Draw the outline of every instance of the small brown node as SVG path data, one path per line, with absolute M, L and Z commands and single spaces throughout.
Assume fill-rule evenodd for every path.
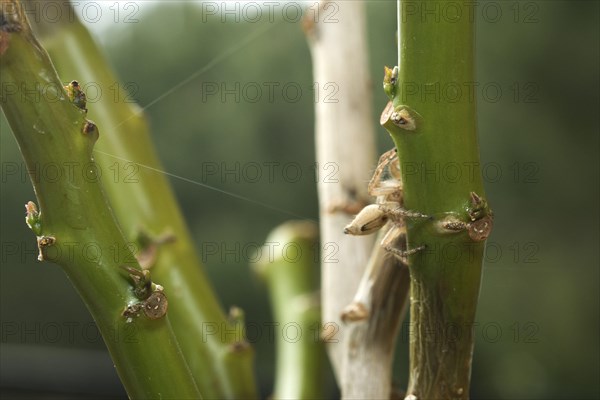
M 39 251 L 38 257 L 38 261 L 44 261 L 45 259 L 44 257 L 43 250 L 53 245 L 56 241 L 55 237 L 49 236 L 43 236 L 38 238 L 37 242 Z
M 401 105 L 394 107 L 390 100 L 381 114 L 380 120 L 380 124 L 390 131 L 396 127 L 409 131 L 413 131 L 417 128 L 415 119 L 409 110 L 407 106 Z
M 477 241 L 484 241 L 488 238 L 491 233 L 493 226 L 493 218 L 489 215 L 484 217 L 469 224 L 468 231 L 469 236 L 472 240 Z
M 50 236 L 42 236 L 42 237 L 38 239 L 38 245 L 42 248 L 50 246 L 54 244 L 56 240 L 54 237 Z
M 167 312 L 168 304 L 167 297 L 163 292 L 159 291 L 154 291 L 143 303 L 143 309 L 144 313 L 148 318 L 153 319 L 159 319 L 165 316 Z
M 91 141 L 92 144 L 96 142 L 98 140 L 99 136 L 99 131 L 95 123 L 91 122 L 93 121 L 86 120 L 84 125 L 82 129 L 82 133 L 88 137 Z
M 90 134 L 96 131 L 96 126 L 93 122 L 89 121 L 86 121 L 86 122 L 83 129 L 83 133 L 88 134 Z
M 393 123 L 403 129 L 411 131 L 416 129 L 416 125 L 413 118 L 407 110 L 403 108 L 397 111 L 395 111 L 391 114 L 390 118 Z
M 344 323 L 351 322 L 360 321 L 364 320 L 368 318 L 370 313 L 367 308 L 363 303 L 359 302 L 353 302 L 345 308 L 341 315 L 341 318 Z
M 131 304 L 126 307 L 122 314 L 122 315 L 128 319 L 128 322 L 132 322 L 130 321 L 133 317 L 137 317 L 139 315 L 141 307 L 139 303 L 135 303 L 137 304 Z

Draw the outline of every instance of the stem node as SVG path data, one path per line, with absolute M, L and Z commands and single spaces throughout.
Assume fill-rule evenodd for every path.
M 38 237 L 37 241 L 39 252 L 38 259 L 39 261 L 43 261 L 46 259 L 44 255 L 46 249 L 54 244 L 56 241 L 55 237 L 51 236 L 40 236 L 42 237 Z
M 418 120 L 420 116 L 417 112 L 404 105 L 398 105 L 395 108 L 390 100 L 383 111 L 380 118 L 380 124 L 393 135 L 396 134 L 406 133 L 406 131 L 412 132 L 417 130 L 418 126 Z

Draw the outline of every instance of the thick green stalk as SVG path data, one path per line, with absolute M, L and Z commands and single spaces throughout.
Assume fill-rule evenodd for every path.
M 48 56 L 32 34 L 24 14 L 15 1 L 2 0 L 0 16 L 0 82 L 2 89 L 2 108 L 12 129 L 29 170 L 40 208 L 39 213 L 34 204 L 29 202 L 27 221 L 37 235 L 41 259 L 53 261 L 62 266 L 92 314 L 110 352 L 118 372 L 130 398 L 200 398 L 199 391 L 178 346 L 168 318 L 164 313 L 152 315 L 146 308 L 159 291 L 150 296 L 134 291 L 134 283 L 130 274 L 141 273 L 140 267 L 130 251 L 99 183 L 97 169 L 92 157 L 92 148 L 98 136 L 97 127 L 85 119 L 85 112 L 70 102 Z M 36 170 L 49 167 L 61 169 L 56 179 L 36 174 Z M 164 291 L 168 295 L 175 292 L 170 286 Z M 129 272 L 122 268 L 124 264 L 130 268 Z M 168 373 L 163 369 L 168 365 Z M 160 296 L 163 305 L 165 298 Z
M 398 150 L 404 186 L 404 208 L 425 213 L 433 218 L 407 221 L 409 249 L 426 248 L 410 257 L 411 301 L 410 379 L 407 393 L 419 399 L 468 398 L 473 346 L 473 326 L 480 285 L 484 242 L 491 230 L 492 216 L 483 197 L 483 184 L 480 171 L 476 124 L 474 53 L 474 23 L 465 15 L 460 18 L 441 18 L 444 1 L 399 1 L 399 72 L 387 71 L 383 86 L 393 102 L 382 114 L 381 122 L 392 136 Z
M 103 173 L 103 183 L 112 206 L 129 240 L 136 243 L 141 235 L 157 238 L 165 234 L 173 236 L 174 240 L 158 246 L 151 270 L 153 277 L 167 287 L 176 287 L 177 291 L 170 296 L 169 311 L 172 325 L 190 368 L 205 398 L 257 398 L 257 390 L 253 373 L 253 349 L 243 340 L 242 325 L 231 325 L 225 316 L 204 273 L 171 188 L 151 142 L 148 125 L 141 111 L 130 99 L 123 85 L 119 83 L 102 53 L 84 26 L 75 18 L 66 18 L 74 12 L 64 3 L 63 17 L 59 24 L 41 17 L 36 27 L 61 76 L 67 79 L 77 79 L 82 85 L 101 90 L 101 95 L 89 107 L 89 116 L 103 126 L 103 135 L 96 147 L 95 157 Z
M 291 221 L 277 227 L 269 236 L 266 243 L 279 243 L 287 251 L 274 256 L 267 249 L 261 253 L 265 256 L 256 266 L 256 270 L 265 280 L 269 290 L 274 317 L 283 333 L 277 335 L 276 349 L 277 351 L 275 387 L 272 399 L 315 399 L 324 398 L 322 381 L 325 352 L 319 337 L 321 316 L 318 295 L 319 270 L 315 262 L 314 250 L 317 244 L 318 227 L 311 222 Z

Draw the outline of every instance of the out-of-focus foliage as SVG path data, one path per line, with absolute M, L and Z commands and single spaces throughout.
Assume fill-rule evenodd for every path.
M 496 216 L 494 232 L 489 241 L 478 318 L 472 398 L 591 398 L 598 395 L 599 354 L 598 339 L 598 147 L 598 2 L 502 2 L 480 2 L 477 45 L 480 144 L 487 192 Z M 254 248 L 263 242 L 271 228 L 289 218 L 317 219 L 313 130 L 315 101 L 324 101 L 332 91 L 327 82 L 312 82 L 310 56 L 300 24 L 280 18 L 274 23 L 222 23 L 219 17 L 206 17 L 196 3 L 159 4 L 138 17 L 139 21 L 108 32 L 103 40 L 109 59 L 149 116 L 157 149 L 173 184 L 210 277 L 225 307 L 241 306 L 254 330 L 249 332 L 257 349 L 257 370 L 265 396 L 269 391 L 273 369 L 273 343 L 268 336 L 270 317 L 265 287 L 249 272 Z M 79 329 L 72 340 L 65 335 L 64 323 L 88 324 L 90 317 L 61 271 L 56 266 L 36 263 L 35 241 L 23 222 L 23 204 L 34 197 L 22 167 L 19 175 L 8 174 L 7 166 L 22 162 L 4 117 L 0 118 L 2 170 L 2 246 L 1 289 L 2 347 L 15 344 L 102 348 L 101 340 L 86 340 Z M 386 100 L 380 84 L 384 66 L 396 63 L 394 2 L 368 2 L 369 31 L 376 126 Z M 53 342 L 45 335 L 12 334 L 10 329 L 24 325 L 32 329 L 54 323 L 63 327 L 60 339 Z M 397 382 L 404 385 L 408 329 L 405 325 L 400 342 Z M 494 3 L 503 13 L 497 22 L 481 13 L 484 4 Z M 377 127 L 381 152 L 393 146 L 381 128 Z M 335 169 L 317 166 L 322 180 Z M 31 251 L 25 255 L 13 254 L 13 246 Z M 224 194 L 220 190 L 249 198 L 252 202 Z M 442 180 L 449 170 L 436 172 Z M 78 77 L 64 77 L 65 83 Z M 104 95 L 115 95 L 104 88 Z

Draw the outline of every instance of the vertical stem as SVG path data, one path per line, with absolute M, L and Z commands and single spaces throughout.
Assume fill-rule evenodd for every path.
M 278 243 L 291 250 L 285 254 L 271 258 L 264 257 L 256 266 L 256 270 L 265 280 L 269 290 L 273 312 L 276 321 L 282 329 L 282 334 L 277 335 L 276 350 L 276 373 L 273 399 L 323 399 L 322 382 L 325 353 L 319 334 L 320 320 L 320 308 L 318 290 L 319 270 L 316 264 L 317 227 L 313 223 L 300 221 L 290 221 L 276 228 L 269 236 L 266 243 Z M 267 250 L 261 253 L 271 255 Z
M 474 23 L 465 13 L 458 19 L 439 18 L 444 1 L 399 1 L 398 6 L 400 74 L 389 93 L 393 104 L 384 111 L 381 122 L 389 131 L 399 152 L 404 189 L 405 207 L 432 216 L 430 220 L 407 221 L 408 249 L 425 245 L 426 249 L 410 257 L 411 299 L 410 376 L 408 394 L 420 399 L 437 398 L 468 398 L 473 346 L 472 331 L 480 285 L 484 241 L 491 230 L 492 214 L 483 198 L 484 190 L 480 171 L 476 124 L 474 53 Z M 458 172 L 450 177 L 444 173 L 449 167 Z
M 319 2 L 319 11 L 308 10 L 305 27 L 311 50 L 313 65 L 313 79 L 321 86 L 336 90 L 335 98 L 331 100 L 319 98 L 315 106 L 315 128 L 317 163 L 321 172 L 318 183 L 322 261 L 321 272 L 323 333 L 328 354 L 338 383 L 344 397 L 349 386 L 354 384 L 346 372 L 347 368 L 363 368 L 358 360 L 349 361 L 346 356 L 353 346 L 347 327 L 341 320 L 341 312 L 352 300 L 365 270 L 374 242 L 374 237 L 356 238 L 343 233 L 344 228 L 363 206 L 371 202 L 366 186 L 375 162 L 375 143 L 372 125 L 370 80 L 367 60 L 365 4 L 360 1 L 332 2 L 324 0 Z M 327 21 L 322 17 L 335 9 L 336 22 Z M 335 171 L 334 179 L 325 179 L 327 171 Z M 315 23 L 314 15 L 320 16 Z
M 114 211 L 130 242 L 137 242 L 140 234 L 155 237 L 170 233 L 175 240 L 158 246 L 150 271 L 163 286 L 177 288 L 170 297 L 169 311 L 174 330 L 186 359 L 205 398 L 254 398 L 258 396 L 253 371 L 254 351 L 243 337 L 243 325 L 232 326 L 226 318 L 202 268 L 185 222 L 152 143 L 148 124 L 140 108 L 130 101 L 123 85 L 119 82 L 100 49 L 87 30 L 76 17 L 68 2 L 61 2 L 63 19 L 58 22 L 41 17 L 35 26 L 57 69 L 64 80 L 78 79 L 82 84 L 93 84 L 102 91 L 96 102 L 88 105 L 90 118 L 103 126 L 103 134 L 96 146 L 94 155 L 103 175 L 103 183 Z
M 130 251 L 103 192 L 91 153 L 99 132 L 95 125 L 86 119 L 83 111 L 70 102 L 47 54 L 32 34 L 24 13 L 16 1 L 1 0 L 0 6 L 0 82 L 2 89 L 2 109 L 12 129 L 28 168 L 40 208 L 29 202 L 27 208 L 27 221 L 38 238 L 39 258 L 55 262 L 61 265 L 81 296 L 97 324 L 130 398 L 199 398 L 200 394 L 172 331 L 166 308 L 161 313 L 152 315 L 146 312 L 148 307 L 159 303 L 147 303 L 153 298 L 159 298 L 166 305 L 164 294 L 153 293 L 148 297 L 137 292 L 131 279 L 121 266 L 125 265 L 134 273 L 141 273 L 140 267 Z M 39 176 L 34 171 L 41 166 L 69 167 L 55 179 Z M 169 371 L 166 375 L 161 367 L 169 365 Z
M 356 399 L 372 398 L 377 399 L 390 399 L 392 392 L 392 369 L 399 327 L 406 314 L 408 302 L 409 278 L 408 267 L 396 257 L 390 255 L 379 243 L 388 231 L 385 227 L 380 233 L 362 280 L 353 302 L 346 309 L 344 315 L 349 334 L 351 346 L 345 356 L 352 368 L 345 369 L 347 376 L 344 397 Z M 402 234 L 394 241 L 394 245 L 405 249 L 406 237 Z

